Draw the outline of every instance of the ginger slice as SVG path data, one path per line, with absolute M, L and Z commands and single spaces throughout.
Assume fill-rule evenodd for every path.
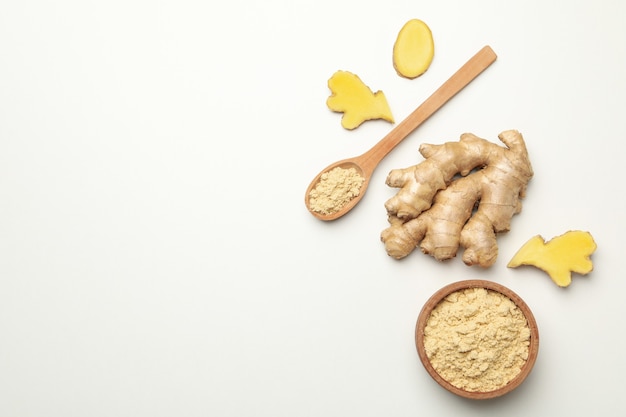
M 593 237 L 589 232 L 574 230 L 558 236 L 547 242 L 539 235 L 533 237 L 523 245 L 510 261 L 507 266 L 512 269 L 522 265 L 530 265 L 545 271 L 555 283 L 562 288 L 570 285 L 572 280 L 572 272 L 585 275 L 593 270 L 593 264 L 590 257 L 597 247 Z
M 343 113 L 341 123 L 344 128 L 350 130 L 355 129 L 367 120 L 382 119 L 387 121 L 393 124 L 394 119 L 383 91 L 372 92 L 368 86 L 364 84 L 358 76 L 348 71 L 338 71 L 328 80 L 328 86 L 333 94 L 327 100 L 327 105 L 330 110 Z
M 434 42 L 431 30 L 426 23 L 418 19 L 411 19 L 403 26 L 399 32 L 393 48 L 393 65 L 399 75 L 406 78 L 413 79 L 425 73 L 429 67 L 434 57 Z
M 390 226 L 380 234 L 388 255 L 397 259 L 405 257 L 418 246 L 426 253 L 441 261 L 455 257 L 459 246 L 464 246 L 463 262 L 468 265 L 490 266 L 495 262 L 498 252 L 496 233 L 509 230 L 512 217 L 521 211 L 521 200 L 525 195 L 527 184 L 533 175 L 525 143 L 521 134 L 514 129 L 500 133 L 498 137 L 507 147 L 503 147 L 469 133 L 461 135 L 460 141 L 434 145 L 423 144 L 419 151 L 426 159 L 417 165 L 404 169 L 391 170 L 386 180 L 387 186 L 400 188 L 397 194 L 385 203 Z

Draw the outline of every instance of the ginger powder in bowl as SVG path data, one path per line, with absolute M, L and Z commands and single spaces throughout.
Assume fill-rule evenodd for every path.
M 539 339 L 537 326 L 531 311 L 523 300 L 510 289 L 490 281 L 478 280 L 468 280 L 451 284 L 437 291 L 425 304 L 419 316 L 416 328 L 416 345 L 420 359 L 428 372 L 435 381 L 452 393 L 471 399 L 486 399 L 498 397 L 511 391 L 521 384 L 531 371 L 537 356 Z

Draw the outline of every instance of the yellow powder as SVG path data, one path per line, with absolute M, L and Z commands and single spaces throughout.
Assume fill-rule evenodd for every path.
M 455 292 L 449 295 L 434 308 L 427 322 L 424 332 L 424 342 L 426 353 L 430 362 L 439 375 L 455 387 L 472 392 L 487 392 L 503 387 L 519 374 L 528 357 L 530 340 L 530 329 L 526 319 L 521 310 L 507 297 L 498 292 L 481 288 L 472 288 Z
M 354 198 L 359 195 L 364 179 L 355 168 L 351 168 L 345 169 L 340 167 L 336 167 L 322 174 L 319 182 L 313 190 L 309 194 L 311 210 L 323 214 L 332 214 L 338 211 L 347 204 Z

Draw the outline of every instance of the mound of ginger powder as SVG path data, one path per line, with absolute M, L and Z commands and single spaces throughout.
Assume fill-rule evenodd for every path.
M 439 375 L 455 387 L 471 392 L 489 392 L 503 387 L 517 376 L 528 359 L 531 332 L 523 312 L 507 297 L 501 293 L 483 288 L 469 288 L 451 293 L 435 306 L 428 319 L 424 331 L 424 347 L 429 361 Z
M 365 180 L 354 168 L 345 169 L 340 167 L 336 167 L 324 173 L 323 173 L 318 184 L 310 193 L 309 200 L 311 210 L 323 214 L 332 214 L 338 211 L 352 200 L 360 194 L 361 187 Z

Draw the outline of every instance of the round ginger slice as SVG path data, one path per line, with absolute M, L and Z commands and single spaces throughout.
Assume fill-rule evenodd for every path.
M 431 30 L 426 23 L 418 19 L 411 19 L 403 26 L 399 32 L 393 48 L 393 64 L 396 71 L 400 76 L 411 79 L 416 78 L 426 72 L 432 62 L 434 55 L 434 42 Z

